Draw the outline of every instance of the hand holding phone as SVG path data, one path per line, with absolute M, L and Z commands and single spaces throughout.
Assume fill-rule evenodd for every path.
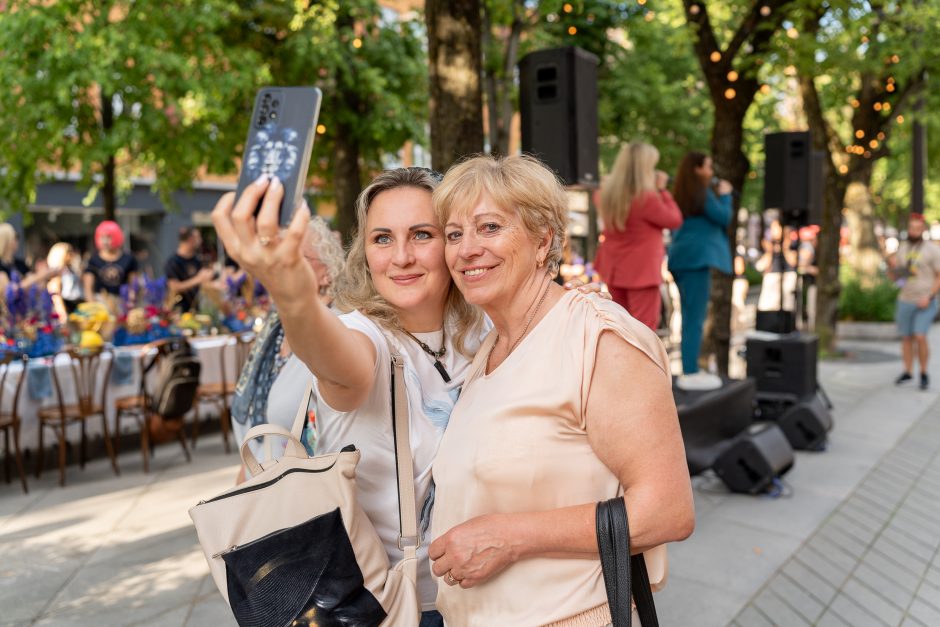
M 322 95 L 317 87 L 266 87 L 258 90 L 247 137 L 235 198 L 240 198 L 246 187 L 261 177 L 278 178 L 284 187 L 284 196 L 280 207 L 279 222 L 283 227 L 288 224 L 296 208 L 301 202 L 313 145 Z

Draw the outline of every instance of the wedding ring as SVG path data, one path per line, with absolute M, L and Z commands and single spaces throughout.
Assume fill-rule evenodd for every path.
M 264 236 L 259 236 L 258 240 L 260 245 L 264 247 L 268 246 L 271 242 L 273 238 L 272 237 Z
M 454 577 L 451 571 L 448 571 L 444 577 L 446 583 L 452 586 L 457 584 L 461 581 Z

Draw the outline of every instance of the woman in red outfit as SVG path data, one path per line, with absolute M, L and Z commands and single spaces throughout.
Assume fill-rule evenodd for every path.
M 656 331 L 659 325 L 661 312 L 660 285 L 662 281 L 661 267 L 664 256 L 663 229 L 677 229 L 683 222 L 681 211 L 666 188 L 668 177 L 664 172 L 655 169 L 659 159 L 658 149 L 648 144 L 633 142 L 622 148 L 609 175 L 602 186 L 600 209 L 604 237 L 596 256 L 595 267 L 608 286 L 614 301 L 621 305 L 634 317 Z

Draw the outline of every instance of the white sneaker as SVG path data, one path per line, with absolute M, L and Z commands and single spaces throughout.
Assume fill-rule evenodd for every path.
M 722 386 L 722 380 L 717 376 L 703 371 L 693 374 L 680 376 L 675 384 L 681 389 L 691 391 L 704 391 L 718 389 Z

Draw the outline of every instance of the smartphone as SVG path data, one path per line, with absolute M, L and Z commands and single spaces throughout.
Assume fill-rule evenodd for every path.
M 250 185 L 262 175 L 277 176 L 285 188 L 279 214 L 280 225 L 286 226 L 301 201 L 308 170 L 322 97 L 321 91 L 315 87 L 265 87 L 260 89 L 256 97 L 244 152 L 236 193 L 236 199 Z

